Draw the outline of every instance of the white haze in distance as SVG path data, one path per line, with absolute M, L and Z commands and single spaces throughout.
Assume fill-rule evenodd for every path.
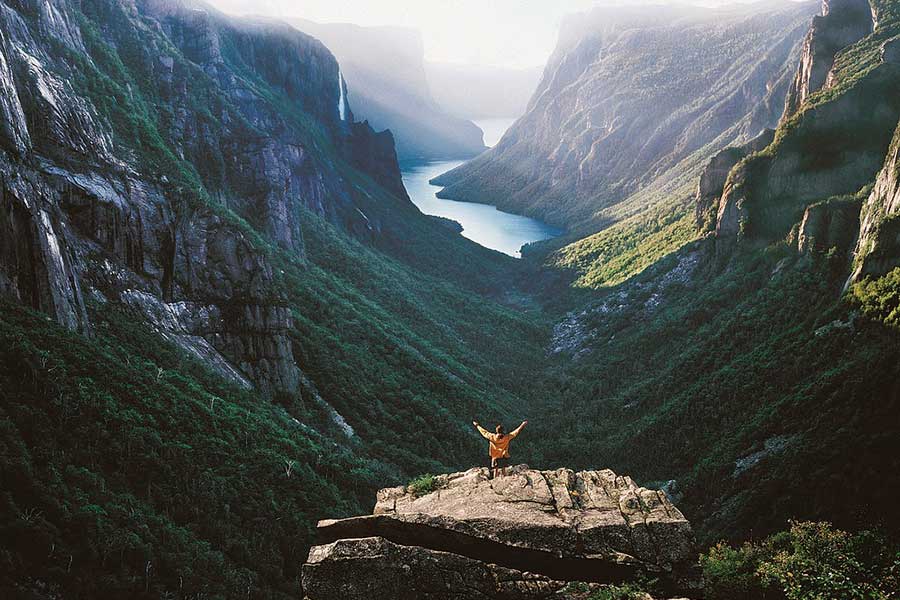
M 394 26 L 411 28 L 421 31 L 425 49 L 425 59 L 430 62 L 454 63 L 521 68 L 543 66 L 554 48 L 559 25 L 565 15 L 586 10 L 595 4 L 595 0 L 207 0 L 222 11 L 238 15 L 252 14 L 276 17 L 299 17 L 322 23 L 352 23 L 364 26 Z
M 674 2 L 671 0 L 266 0 L 207 0 L 222 11 L 237 15 L 263 15 L 273 17 L 298 17 L 322 23 L 351 23 L 363 26 L 395 26 L 415 29 L 421 32 L 424 44 L 426 61 L 515 68 L 543 67 L 555 47 L 560 23 L 566 15 L 585 11 L 598 4 L 612 5 L 659 4 Z M 716 6 L 753 0 L 688 0 L 680 3 L 710 6 Z

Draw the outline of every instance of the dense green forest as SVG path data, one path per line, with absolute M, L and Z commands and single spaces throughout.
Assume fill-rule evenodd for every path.
M 419 471 L 452 471 L 483 462 L 481 441 L 468 425 L 475 413 L 495 420 L 518 418 L 522 411 L 517 401 L 548 332 L 539 321 L 422 274 L 355 242 L 310 214 L 306 234 L 309 265 L 284 277 L 295 311 L 294 337 L 301 363 L 321 394 L 354 426 L 355 434 L 348 439 L 308 391 L 269 400 L 229 384 L 162 339 L 127 311 L 102 305 L 94 305 L 95 334 L 90 339 L 68 332 L 39 314 L 5 303 L 2 313 L 3 466 L 2 571 L 17 581 L 32 581 L 37 593 L 65 590 L 81 598 L 105 594 L 142 594 L 155 598 L 167 592 L 202 597 L 233 597 L 251 591 L 254 597 L 297 597 L 297 576 L 318 519 L 368 512 L 378 487 L 400 483 Z
M 299 597 L 298 575 L 318 519 L 368 512 L 378 488 L 400 483 L 423 471 L 451 471 L 483 463 L 482 441 L 468 425 L 472 419 L 519 419 L 550 333 L 549 322 L 518 289 L 528 270 L 509 257 L 472 244 L 346 162 L 330 131 L 282 87 L 258 75 L 234 47 L 244 31 L 221 30 L 224 63 L 285 120 L 279 124 L 303 139 L 321 166 L 342 180 L 357 210 L 385 226 L 378 237 L 352 235 L 338 218 L 327 219 L 302 206 L 294 207 L 303 223 L 303 252 L 299 255 L 272 242 L 252 210 L 242 216 L 232 208 L 237 191 L 223 177 L 223 156 L 186 152 L 175 122 L 180 111 L 191 111 L 208 130 L 225 136 L 226 127 L 249 142 L 263 135 L 223 94 L 220 83 L 185 57 L 159 29 L 120 2 L 93 0 L 68 6 L 84 38 L 84 52 L 51 36 L 47 43 L 59 62 L 53 64 L 78 93 L 91 100 L 111 132 L 112 148 L 146 177 L 162 179 L 176 210 L 188 215 L 209 209 L 242 234 L 273 267 L 271 298 L 291 311 L 290 349 L 304 376 L 302 387 L 268 396 L 230 383 L 164 338 L 139 312 L 96 295 L 87 302 L 91 328 L 86 336 L 67 331 L 44 315 L 5 302 L 0 313 L 0 393 L 4 399 L 0 409 L 0 591 L 20 597 Z M 155 47 L 188 73 L 184 105 L 174 105 L 154 83 Z M 40 31 L 39 13 L 26 10 L 23 25 Z M 91 246 L 95 266 L 110 257 Z
M 572 365 L 558 366 L 546 389 L 556 389 L 554 404 L 536 421 L 537 439 L 555 436 L 554 444 L 539 449 L 539 462 L 583 467 L 611 463 L 644 481 L 664 482 L 677 478 L 675 489 L 684 491 L 679 505 L 707 537 L 743 535 L 733 528 L 760 533 L 784 526 L 784 516 L 837 519 L 850 528 L 875 522 L 898 527 L 890 507 L 895 487 L 886 484 L 900 466 L 895 452 L 899 410 L 894 369 L 898 359 L 897 331 L 871 315 L 893 297 L 870 298 L 872 283 L 842 300 L 843 269 L 833 256 L 800 256 L 784 245 L 756 252 L 722 274 L 711 275 L 700 285 L 684 280 L 661 291 L 651 284 L 662 275 L 654 271 L 612 289 L 581 320 L 587 336 Z M 741 474 L 735 461 L 764 449 L 766 440 L 784 440 L 784 446 L 765 456 L 762 469 Z M 694 247 L 654 268 L 677 273 L 678 259 L 698 250 Z

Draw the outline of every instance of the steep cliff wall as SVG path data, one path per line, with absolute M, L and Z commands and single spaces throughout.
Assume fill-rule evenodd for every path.
M 707 159 L 725 146 L 744 143 L 777 123 L 796 60 L 796 52 L 814 9 L 810 3 L 717 11 L 685 7 L 645 8 L 602 7 L 571 20 L 561 33 L 559 45 L 525 113 L 494 148 L 474 160 L 436 179 L 436 183 L 447 186 L 441 197 L 496 203 L 502 208 L 539 217 L 560 225 L 584 227 L 598 212 L 624 201 L 634 192 L 683 175 L 681 163 L 696 153 Z
M 180 0 L 138 0 L 124 4 L 108 0 L 36 2 L 0 2 L 0 177 L 0 294 L 49 313 L 69 328 L 90 331 L 89 303 L 119 302 L 154 323 L 159 332 L 242 385 L 257 385 L 265 393 L 297 389 L 299 376 L 288 334 L 292 323 L 266 245 L 271 242 L 301 261 L 304 251 L 301 206 L 360 236 L 379 236 L 382 226 L 359 209 L 346 169 L 359 169 L 407 204 L 391 137 L 354 120 L 348 105 L 340 106 L 344 91 L 337 61 L 321 43 L 285 25 L 266 21 L 235 21 L 202 5 Z
M 868 0 L 823 0 L 822 14 L 815 17 L 803 42 L 800 62 L 788 93 L 786 100 L 784 118 L 788 118 L 797 112 L 806 99 L 825 85 L 837 52 L 849 45 L 858 41 L 873 30 L 873 18 Z
M 695 219 L 698 229 L 704 233 L 715 229 L 717 215 L 720 199 L 729 174 L 732 168 L 748 156 L 764 149 L 774 140 L 774 130 L 767 129 L 758 137 L 743 145 L 724 149 L 712 157 L 700 177 L 696 194 Z
M 855 250 L 854 265 L 850 279 L 851 283 L 867 276 L 879 277 L 900 266 L 900 188 L 900 128 L 895 134 L 886 157 L 884 165 L 878 175 L 873 189 L 863 204 L 858 242 Z
M 893 131 L 900 115 L 900 67 L 892 57 L 893 39 L 900 31 L 897 20 L 885 13 L 880 21 L 875 15 L 890 3 L 874 2 L 872 13 L 851 0 L 823 5 L 826 16 L 816 20 L 807 38 L 794 86 L 787 100 L 785 116 L 780 124 L 773 145 L 742 163 L 729 174 L 719 206 L 716 228 L 718 252 L 727 254 L 738 240 L 765 242 L 782 238 L 801 220 L 808 205 L 836 196 L 853 195 L 872 182 L 884 162 Z M 817 40 L 830 40 L 820 45 Z

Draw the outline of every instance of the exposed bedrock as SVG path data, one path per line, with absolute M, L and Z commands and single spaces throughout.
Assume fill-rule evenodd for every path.
M 815 17 L 803 42 L 800 62 L 787 96 L 784 117 L 790 117 L 798 110 L 809 95 L 825 86 L 837 52 L 872 32 L 873 28 L 873 16 L 868 0 L 822 0 L 822 14 Z
M 716 249 L 719 256 L 728 256 L 738 240 L 765 243 L 784 239 L 795 226 L 803 230 L 820 229 L 817 244 L 835 233 L 836 223 L 852 217 L 855 207 L 823 201 L 856 194 L 874 179 L 883 166 L 893 130 L 900 116 L 900 69 L 892 49 L 897 42 L 893 38 L 877 43 L 877 38 L 888 35 L 877 27 L 877 16 L 872 14 L 869 3 L 863 0 L 824 1 L 821 15 L 815 18 L 805 39 L 798 68 L 787 101 L 784 114 L 773 144 L 765 151 L 741 161 L 729 174 L 723 187 L 716 220 Z M 837 59 L 845 49 L 872 34 L 874 42 L 856 51 L 871 54 L 871 66 L 859 72 L 862 67 L 846 59 L 839 70 Z M 844 230 L 835 241 L 843 249 L 856 227 L 840 225 Z M 808 241 L 802 234 L 798 240 L 802 251 L 808 248 Z M 821 226 L 832 231 L 824 236 Z
M 774 150 L 748 158 L 731 171 L 724 187 L 717 216 L 717 251 L 729 250 L 737 240 L 773 241 L 784 238 L 793 226 L 801 220 L 808 205 L 831 197 L 855 194 L 874 179 L 883 165 L 893 130 L 900 116 L 900 73 L 896 65 L 883 62 L 837 98 L 801 112 L 775 143 Z M 852 135 L 848 131 L 848 123 L 854 123 Z
M 292 318 L 272 264 L 268 243 L 281 248 L 289 259 L 303 258 L 302 207 L 366 239 L 380 235 L 382 224 L 355 207 L 358 192 L 348 172 L 362 171 L 402 201 L 406 200 L 390 132 L 376 133 L 365 123 L 356 123 L 345 101 L 337 60 L 320 42 L 282 23 L 260 19 L 236 20 L 192 0 L 93 0 L 89 2 L 19 0 L 0 3 L 0 295 L 47 313 L 68 328 L 89 332 L 92 303 L 121 303 L 166 337 L 242 386 L 256 385 L 263 393 L 295 392 L 301 379 L 292 352 Z M 125 86 L 135 108 L 152 103 L 155 109 L 130 121 L 107 106 L 109 95 L 92 91 L 106 76 Z
M 813 204 L 806 209 L 797 231 L 797 250 L 802 253 L 815 253 L 836 252 L 847 259 L 853 248 L 858 230 L 861 202 L 852 198 L 847 198 Z
M 876 277 L 885 274 L 895 268 L 900 267 L 900 128 L 898 128 L 887 154 L 884 165 L 877 177 L 874 187 L 864 203 L 862 209 L 859 239 L 855 250 L 854 267 L 850 280 L 852 282 L 868 276 Z
M 701 175 L 696 194 L 695 219 L 698 229 L 702 232 L 707 232 L 715 229 L 717 215 L 719 204 L 729 173 L 733 167 L 749 155 L 762 150 L 774 140 L 774 130 L 768 128 L 747 144 L 725 148 L 712 157 Z
M 799 46 L 815 7 L 805 2 L 764 10 L 711 10 L 692 7 L 600 7 L 567 21 L 561 32 L 559 44 L 526 111 L 494 147 L 469 162 L 435 179 L 434 183 L 445 186 L 439 197 L 488 203 L 574 229 L 598 229 L 617 219 L 629 197 L 657 184 L 685 175 L 685 169 L 695 169 L 723 147 L 742 144 L 778 123 L 799 52 Z
M 640 488 L 629 477 L 621 477 L 609 470 L 576 472 L 566 469 L 539 471 L 520 464 L 506 477 L 490 480 L 484 467 L 436 478 L 435 491 L 419 497 L 402 487 L 383 489 L 378 494 L 373 515 L 319 522 L 319 545 L 313 548 L 303 569 L 303 586 L 308 600 L 330 597 L 356 598 L 376 586 L 406 585 L 404 594 L 384 598 L 426 597 L 441 598 L 543 598 L 564 587 L 564 582 L 583 581 L 600 585 L 633 581 L 643 577 L 658 578 L 661 593 L 689 593 L 696 590 L 693 535 L 689 524 L 662 492 Z M 437 570 L 455 571 L 462 580 L 476 582 L 477 592 L 444 587 L 445 578 L 425 576 Z M 501 582 L 516 581 L 516 595 L 510 597 Z M 374 577 L 381 561 L 390 577 Z M 337 568 L 344 574 L 340 581 L 330 578 Z

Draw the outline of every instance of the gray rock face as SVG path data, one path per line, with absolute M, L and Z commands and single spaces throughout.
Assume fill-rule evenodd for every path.
M 833 249 L 841 256 L 847 257 L 852 249 L 855 242 L 858 229 L 860 210 L 860 204 L 858 200 L 848 199 L 848 200 L 817 203 L 806 208 L 799 227 L 797 237 L 797 250 L 802 253 L 820 253 L 827 252 Z
M 600 7 L 567 23 L 527 111 L 493 148 L 466 164 L 434 180 L 447 188 L 438 194 L 445 198 L 498 203 L 500 208 L 535 216 L 559 225 L 584 227 L 592 219 L 603 225 L 597 211 L 611 211 L 632 194 L 661 180 L 684 176 L 683 161 L 692 156 L 699 165 L 725 146 L 746 142 L 778 122 L 802 37 L 814 8 L 808 4 L 793 4 L 775 9 L 734 9 L 722 11 L 683 7 Z
M 410 592 L 429 593 L 429 580 L 438 592 L 461 594 L 433 596 L 468 598 L 457 586 L 444 589 L 441 577 L 433 578 L 434 563 L 453 565 L 445 570 L 461 572 L 464 579 L 478 582 L 476 589 L 490 598 L 542 598 L 564 587 L 559 582 L 588 581 L 600 584 L 619 583 L 645 575 L 659 578 L 661 588 L 673 591 L 691 589 L 695 556 L 691 526 L 662 492 L 640 488 L 629 478 L 616 476 L 612 471 L 536 471 L 522 465 L 513 468 L 508 476 L 490 480 L 486 468 L 436 477 L 435 491 L 419 497 L 403 487 L 383 489 L 378 494 L 373 515 L 318 523 L 321 545 L 313 548 L 303 571 L 303 587 L 309 600 L 330 597 L 352 597 L 366 589 L 379 562 L 388 568 L 385 585 L 394 585 L 390 579 L 418 587 Z M 517 596 L 506 596 L 497 582 L 498 573 L 514 574 L 513 582 L 531 581 Z M 397 563 L 384 559 L 392 554 L 411 559 Z M 329 577 L 336 572 L 342 572 L 341 584 Z
M 160 74 L 163 87 L 172 90 L 169 101 L 180 108 L 173 123 L 183 155 L 195 158 L 210 189 L 227 188 L 230 206 L 283 247 L 302 254 L 303 246 L 301 227 L 295 208 L 298 203 L 323 217 L 355 230 L 367 230 L 367 224 L 357 211 L 344 182 L 332 164 L 318 159 L 310 144 L 310 139 L 287 121 L 284 114 L 253 89 L 252 81 L 240 76 L 245 57 L 253 57 L 252 64 L 243 66 L 268 84 L 281 91 L 324 128 L 348 160 L 400 197 L 405 197 L 390 134 L 378 138 L 372 129 L 353 122 L 353 113 L 347 108 L 342 118 L 339 107 L 343 83 L 336 59 L 320 42 L 282 23 L 268 20 L 233 21 L 210 10 L 198 10 L 194 3 L 186 0 L 140 0 L 141 13 L 157 19 L 162 29 L 188 60 L 199 65 L 238 113 L 223 107 L 216 116 L 223 128 L 211 127 L 190 108 L 186 90 L 190 70 L 178 62 L 171 69 L 166 62 L 148 60 Z M 220 157 L 221 164 L 206 164 L 210 157 Z M 165 57 L 163 47 L 153 53 Z
M 27 127 L 25 114 L 18 96 L 9 62 L 5 56 L 8 46 L 5 35 L 0 30 L 0 144 L 3 148 L 20 156 L 30 150 L 31 142 Z
M 190 0 L 136 0 L 124 3 L 102 0 L 83 6 L 68 0 L 0 2 L 0 295 L 46 312 L 68 328 L 90 330 L 86 296 L 121 304 L 169 339 L 240 385 L 256 385 L 265 393 L 297 390 L 301 375 L 293 357 L 291 311 L 283 305 L 270 257 L 254 240 L 258 233 L 297 258 L 304 254 L 300 206 L 352 231 L 373 237 L 381 230 L 354 206 L 354 190 L 343 176 L 338 160 L 368 174 L 401 200 L 405 198 L 390 134 L 378 135 L 367 125 L 354 123 L 348 105 L 340 110 L 341 83 L 337 61 L 321 43 L 284 24 L 266 21 L 238 21 Z M 136 115 L 124 134 L 99 107 L 111 98 L 91 94 L 90 85 L 100 85 L 108 61 L 97 57 L 97 47 L 117 48 L 130 70 L 145 81 L 124 83 L 123 95 L 151 94 L 157 115 Z M 165 145 L 165 167 L 150 164 L 137 140 L 146 145 Z M 297 115 L 285 110 L 259 89 L 262 81 L 297 107 Z M 194 187 L 200 187 L 234 213 L 202 200 Z M 327 141 L 336 150 L 325 156 L 315 145 Z M 91 21 L 90 37 L 82 32 L 79 22 Z M 176 171 L 190 171 L 188 184 Z
M 50 314 L 61 324 L 73 330 L 88 331 L 88 322 L 80 280 L 80 266 L 68 240 L 69 235 L 64 216 L 58 208 L 45 200 L 52 197 L 52 190 L 38 177 L 31 173 L 17 171 L 1 163 L 2 183 L 0 190 L 0 293 L 13 300 Z
M 862 38 L 873 30 L 873 17 L 868 0 L 823 0 L 821 15 L 815 17 L 803 42 L 800 62 L 787 96 L 784 117 L 788 118 L 798 110 L 809 95 L 825 86 L 837 52 Z
M 739 162 L 749 155 L 762 150 L 774 140 L 774 130 L 768 128 L 756 138 L 741 146 L 727 148 L 714 155 L 701 175 L 696 196 L 695 219 L 698 229 L 702 232 L 707 232 L 715 229 L 720 200 L 731 169 Z
M 535 600 L 547 598 L 560 598 L 559 592 L 567 586 L 566 582 L 554 580 L 530 573 L 525 573 L 472 559 L 461 555 L 413 546 L 398 545 L 380 536 L 341 540 L 313 548 L 304 569 L 304 599 L 381 600 L 464 600 L 472 598 L 495 598 L 507 600 Z
M 864 39 L 860 51 L 871 57 L 871 67 L 859 72 L 867 58 L 856 59 L 859 64 L 846 65 L 839 74 L 831 66 L 838 45 L 853 42 L 873 30 L 873 17 L 866 3 L 849 2 L 825 5 L 826 16 L 816 20 L 807 39 L 823 38 L 831 53 L 816 52 L 814 45 L 805 49 L 797 77 L 809 83 L 808 91 L 801 90 L 788 99 L 784 118 L 775 141 L 766 152 L 741 163 L 730 175 L 719 204 L 716 251 L 727 255 L 739 240 L 772 241 L 785 238 L 793 227 L 805 221 L 807 230 L 837 207 L 806 209 L 831 197 L 853 195 L 874 179 L 885 161 L 893 129 L 900 118 L 900 70 L 890 59 L 890 38 L 875 48 Z M 822 78 L 820 64 L 823 60 L 828 64 L 829 74 L 821 86 L 833 90 L 830 97 L 809 96 Z M 890 31 L 876 30 L 875 35 L 890 36 Z M 806 104 L 796 107 L 801 97 Z
M 849 281 L 851 283 L 867 276 L 876 277 L 885 274 L 900 265 L 900 220 L 897 215 L 900 211 L 900 146 L 900 128 L 898 128 L 887 154 L 884 165 L 877 178 L 873 189 L 863 204 L 858 241 L 854 253 L 854 268 Z

